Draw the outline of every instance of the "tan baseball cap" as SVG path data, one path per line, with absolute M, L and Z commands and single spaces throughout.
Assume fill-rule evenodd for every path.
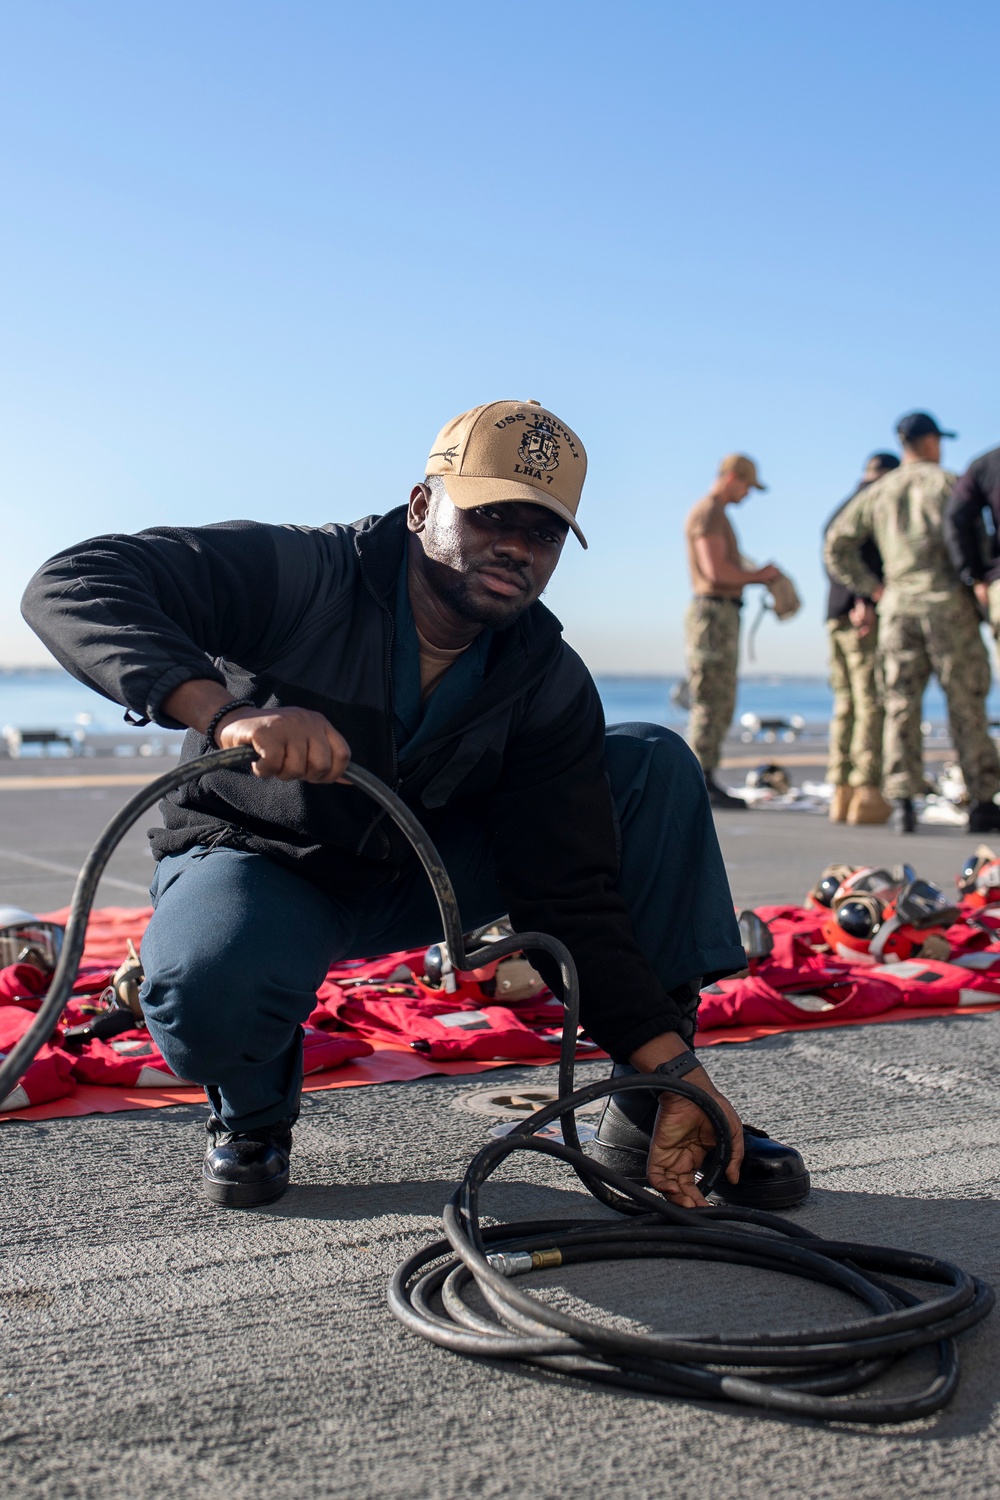
M 485 504 L 518 501 L 542 505 L 568 523 L 585 549 L 588 543 L 575 520 L 587 467 L 586 453 L 577 435 L 537 401 L 507 401 L 481 405 L 449 421 L 438 434 L 427 462 L 426 474 L 441 476 L 450 499 L 458 509 L 471 509 Z
M 719 468 L 719 477 L 731 473 L 747 482 L 751 487 L 765 492 L 768 487 L 760 482 L 754 461 L 744 454 L 729 454 L 721 462 Z

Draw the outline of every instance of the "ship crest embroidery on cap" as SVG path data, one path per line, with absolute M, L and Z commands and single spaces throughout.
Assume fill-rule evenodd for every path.
M 440 458 L 449 465 L 453 465 L 458 451 L 458 445 L 453 445 L 446 450 L 429 454 L 429 460 L 435 458 Z
M 534 469 L 546 472 L 558 468 L 560 446 L 553 432 L 551 423 L 544 417 L 538 416 L 533 425 L 525 430 L 518 448 L 518 454 L 524 464 Z

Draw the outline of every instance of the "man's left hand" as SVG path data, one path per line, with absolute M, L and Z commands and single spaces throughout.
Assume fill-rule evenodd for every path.
M 714 1128 L 705 1113 L 694 1103 L 678 1094 L 662 1093 L 646 1166 L 649 1183 L 678 1206 L 688 1208 L 707 1207 L 707 1201 L 697 1185 L 695 1176 L 715 1142 Z M 738 1181 L 744 1146 L 741 1121 L 728 1100 L 715 1089 L 704 1070 L 699 1068 L 686 1075 L 684 1079 L 711 1094 L 727 1119 L 732 1137 L 732 1153 L 726 1176 L 732 1184 Z
M 695 1181 L 695 1176 L 715 1142 L 715 1131 L 709 1119 L 698 1106 L 681 1095 L 662 1092 L 646 1165 L 649 1183 L 678 1206 L 689 1208 L 708 1206 Z M 726 1176 L 734 1185 L 738 1180 L 744 1149 L 742 1124 L 731 1104 L 715 1087 L 704 1068 L 699 1065 L 683 1076 L 684 1080 L 711 1095 L 727 1119 L 732 1139 L 732 1153 Z M 640 1046 L 628 1059 L 640 1073 L 653 1073 L 659 1065 L 689 1050 L 688 1044 L 675 1032 L 661 1034 Z

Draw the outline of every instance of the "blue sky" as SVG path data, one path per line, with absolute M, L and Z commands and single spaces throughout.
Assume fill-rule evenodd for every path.
M 568 547 L 547 599 L 594 670 L 676 670 L 687 589 L 680 529 L 723 453 L 740 448 L 756 456 L 770 490 L 735 517 L 745 552 L 786 566 L 808 603 L 795 623 L 761 627 L 757 669 L 820 672 L 825 657 L 818 531 L 872 449 L 892 445 L 894 418 L 922 406 L 961 434 L 945 451 L 953 467 L 1000 441 L 996 61 L 1000 48 L 1000 7 L 971 0 L 959 7 L 894 0 L 821 6 L 790 0 L 491 6 L 325 0 L 165 0 L 11 3 L 0 5 L 0 432 L 5 545 L 0 550 L 0 663 L 45 659 L 16 611 L 23 584 L 44 556 L 88 533 L 245 517 L 316 524 L 384 510 L 406 498 L 441 423 L 464 408 L 498 397 L 539 398 L 580 432 L 592 462 L 581 514 L 592 548 Z

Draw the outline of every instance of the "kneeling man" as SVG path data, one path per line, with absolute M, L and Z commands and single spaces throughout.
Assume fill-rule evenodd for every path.
M 595 684 L 540 600 L 570 530 L 586 545 L 576 518 L 587 462 L 579 437 L 537 402 L 496 401 L 461 415 L 442 429 L 408 504 L 359 522 L 315 527 L 240 522 L 101 537 L 62 551 L 36 574 L 25 595 L 24 615 L 58 659 L 80 680 L 130 709 L 132 719 L 188 729 L 184 759 L 220 746 L 252 745 L 260 756 L 249 771 L 219 770 L 179 789 L 162 804 L 164 827 L 152 830 L 154 913 L 143 942 L 145 1018 L 165 1060 L 178 1076 L 204 1084 L 211 1107 L 203 1181 L 212 1201 L 237 1207 L 265 1203 L 285 1190 L 302 1076 L 301 1028 L 331 962 L 427 944 L 441 938 L 433 894 L 406 839 L 360 790 L 337 782 L 351 757 L 396 790 L 424 823 L 446 863 L 468 928 L 509 913 L 514 929 L 548 931 L 568 946 L 579 968 L 583 1025 L 623 1071 L 646 1071 L 683 1056 L 689 1080 L 716 1095 L 732 1125 L 735 1152 L 723 1194 L 740 1202 L 779 1207 L 804 1196 L 809 1180 L 798 1152 L 746 1130 L 691 1054 L 700 985 L 745 964 L 701 770 L 680 737 L 645 723 L 606 728 Z M 595 1150 L 607 1164 L 649 1182 L 681 1206 L 703 1204 L 695 1176 L 714 1138 L 707 1117 L 681 1097 L 631 1094 L 609 1101 Z

